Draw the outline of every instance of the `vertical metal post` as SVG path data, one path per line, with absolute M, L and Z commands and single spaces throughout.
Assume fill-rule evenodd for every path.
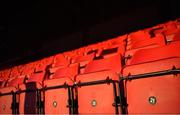
M 117 101 L 117 95 L 116 86 L 115 82 L 112 82 L 113 86 L 114 94 L 114 98 L 115 110 L 116 114 L 119 114 Z
M 11 106 L 12 110 L 12 114 L 16 114 L 16 96 L 14 95 L 16 95 L 13 91 L 12 93 L 12 108 Z
M 120 78 L 120 80 L 118 84 L 119 92 L 119 98 L 121 109 L 121 113 L 123 114 L 127 114 L 127 110 L 126 106 L 127 106 L 126 100 L 124 92 L 124 86 L 123 79 Z
M 69 85 L 68 87 L 68 104 L 69 110 L 69 114 L 72 114 L 71 109 L 72 108 L 71 101 L 71 91 Z
M 36 95 L 37 107 L 37 114 L 40 114 L 40 106 L 39 93 L 38 88 L 36 91 Z
M 74 101 L 74 94 L 73 87 L 71 87 L 71 92 L 72 102 L 71 100 L 72 104 L 72 114 L 75 114 L 75 110 Z

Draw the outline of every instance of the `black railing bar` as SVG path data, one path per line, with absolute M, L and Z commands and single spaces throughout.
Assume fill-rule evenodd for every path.
M 172 74 L 176 74 L 180 73 L 180 69 L 173 69 L 171 70 L 167 70 L 155 72 L 147 73 L 143 74 L 131 75 L 124 77 L 121 78 L 121 80 L 128 80 L 139 79 L 143 78 L 156 77 L 164 75 Z

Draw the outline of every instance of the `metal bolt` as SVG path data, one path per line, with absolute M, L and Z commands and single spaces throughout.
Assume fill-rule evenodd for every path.
M 53 107 L 57 107 L 57 102 L 55 101 L 53 101 Z
M 91 104 L 94 108 L 97 104 L 97 101 L 96 100 L 92 100 L 91 103 Z
M 156 97 L 152 96 L 150 97 L 149 98 L 149 102 L 151 105 L 155 105 L 157 101 Z

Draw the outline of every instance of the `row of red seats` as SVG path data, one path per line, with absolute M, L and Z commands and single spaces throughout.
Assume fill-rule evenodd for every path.
M 143 49 L 138 51 L 133 55 L 129 64 L 129 65 L 125 66 L 123 70 L 123 76 L 127 77 L 125 85 L 127 87 L 125 88 L 128 106 L 128 112 L 131 113 L 172 113 L 180 113 L 179 109 L 180 103 L 179 96 L 180 94 L 178 90 L 179 90 L 180 86 L 180 78 L 179 74 L 180 70 L 180 53 L 178 50 L 180 47 L 180 41 L 177 41 L 165 46 L 147 49 Z
M 180 47 L 179 36 L 179 28 L 177 22 L 161 25 L 163 28 L 152 30 L 153 28 L 140 31 L 100 43 L 81 48 L 70 52 L 66 52 L 35 62 L 24 65 L 17 66 L 3 71 L 1 73 L 2 78 L 1 82 L 0 97 L 0 113 L 60 113 L 138 113 L 180 113 L 178 108 L 180 105 L 178 89 L 180 88 L 179 81 L 179 74 L 177 74 L 180 64 L 178 48 Z M 167 39 L 170 34 L 174 34 L 171 40 Z M 165 86 L 165 84 L 169 84 L 171 86 Z M 164 76 L 162 77 L 156 77 L 158 76 Z
M 74 84 L 73 80 L 76 74 L 75 82 L 76 81 L 77 83 L 82 82 L 89 82 L 93 81 L 100 80 L 100 79 L 105 80 L 108 78 L 113 80 L 117 80 L 118 79 L 118 75 L 110 70 L 119 71 L 121 70 L 121 63 L 120 56 L 121 55 L 117 54 L 111 57 L 95 60 L 89 63 L 85 69 L 84 70 L 83 74 L 77 75 L 78 73 L 78 64 L 76 63 L 68 67 L 64 68 L 57 69 L 55 73 L 51 75 L 49 79 L 43 81 L 43 78 L 45 73 L 43 72 L 34 73 L 27 79 L 25 84 L 23 84 L 26 77 L 24 76 L 19 76 L 19 77 L 8 82 L 8 86 L 0 89 L 1 93 L 4 94 L 13 91 L 19 91 L 22 93 L 18 93 L 18 99 L 16 99 L 16 101 L 18 100 L 20 110 L 19 111 L 20 113 L 24 113 L 25 102 L 25 98 L 27 97 L 25 92 L 21 92 L 21 91 L 25 91 L 31 88 L 35 90 L 43 88 L 48 87 L 56 86 L 61 85 L 62 87 L 65 83 L 70 86 Z M 68 89 L 64 88 L 66 89 L 59 89 L 43 91 L 45 98 L 43 98 L 45 105 L 45 113 L 67 113 L 69 112 L 67 107 L 68 103 L 68 93 Z M 6 101 L 6 103 L 1 103 L 2 108 L 4 104 L 8 108 L 1 112 L 7 113 L 11 113 L 11 104 L 13 100 L 13 95 L 5 95 L 0 98 L 2 101 Z M 80 109 L 80 105 L 82 108 L 84 105 L 83 103 L 81 106 L 80 102 L 84 103 L 83 102 L 84 96 L 78 96 L 79 113 L 87 111 L 84 109 Z M 52 105 L 52 101 L 56 101 L 56 103 L 63 104 L 62 109 L 58 108 L 54 108 Z M 83 86 L 82 88 L 78 88 L 78 95 L 81 95 L 86 93 L 82 90 L 82 94 L 81 93 L 81 89 L 84 89 Z M 107 109 L 107 112 L 112 112 L 113 107 L 110 108 L 112 109 Z M 89 99 L 93 98 L 87 93 L 86 92 L 87 97 L 86 100 L 89 96 Z M 91 89 L 90 93 L 96 92 L 96 90 L 92 91 Z M 113 92 L 112 95 L 108 95 L 113 99 Z M 27 102 L 26 104 L 31 105 L 33 106 L 33 105 L 29 103 Z M 101 112 L 103 108 L 100 108 L 102 109 L 98 111 Z M 34 85 L 29 85 L 29 83 L 33 84 Z M 105 86 L 108 84 L 105 84 L 104 88 L 106 88 Z M 31 92 L 35 93 L 37 92 L 33 91 Z M 29 93 L 28 95 L 34 95 Z M 116 76 L 112 75 L 114 73 Z M 111 91 L 112 89 L 114 87 L 111 87 Z M 86 88 L 86 86 L 85 89 L 87 92 Z M 57 93 L 55 92 L 60 91 Z M 35 113 L 37 112 L 36 110 Z
M 63 54 L 67 59 L 68 60 L 70 60 L 80 55 L 85 55 L 90 52 L 94 51 L 98 57 L 102 51 L 102 49 L 110 48 L 111 47 L 115 47 L 115 45 L 123 45 L 123 40 L 124 40 L 128 37 L 127 42 L 128 40 L 127 45 L 128 43 L 126 50 L 126 57 L 130 54 L 139 49 L 144 48 L 154 47 L 167 44 L 167 42 L 174 41 L 178 41 L 179 39 L 180 32 L 179 29 L 177 22 L 173 21 L 175 22 L 169 22 L 165 24 L 161 24 L 160 26 L 154 26 L 156 27 L 149 29 L 144 30 L 146 31 L 140 31 L 132 33 L 127 36 L 127 35 L 116 38 L 113 40 L 111 40 L 97 44 L 95 44 L 82 48 L 78 49 L 74 51 L 68 52 L 63 53 Z M 30 74 L 34 72 L 34 69 L 38 66 L 44 65 L 45 68 L 48 64 L 53 63 L 52 60 L 53 57 L 49 57 L 51 58 L 43 59 L 43 60 L 32 63 L 26 64 L 28 65 L 23 65 L 17 66 L 11 69 L 9 69 L 9 72 L 5 71 L 6 75 L 2 75 L 1 74 L 2 78 L 6 78 L 7 81 L 8 77 L 13 77 L 26 74 Z M 57 63 L 61 64 L 66 63 L 65 66 L 66 66 L 71 63 L 66 61 L 63 56 L 57 56 L 55 57 L 60 58 L 59 60 L 57 59 Z M 125 51 L 124 48 L 125 47 L 121 47 L 119 52 L 123 55 Z M 153 33 L 150 31 L 153 31 L 154 36 L 152 38 L 150 33 Z M 1 73 L 2 74 L 4 71 L 1 72 Z M 11 72 L 11 76 L 9 75 Z M 168 37 L 170 36 L 171 38 Z
M 180 83 L 179 73 L 180 63 L 180 53 L 178 50 L 180 47 L 180 35 L 179 37 L 180 31 L 179 24 L 176 22 L 168 22 L 168 23 L 157 26 L 153 28 L 147 29 L 144 31 L 140 31 L 133 33 L 129 35 L 128 48 L 125 55 L 126 57 L 126 66 L 122 69 L 122 73 L 125 78 L 125 95 L 128 105 L 128 112 L 131 113 L 162 113 L 180 113 L 179 108 L 180 104 L 180 100 L 178 98 L 179 94 L 178 90 L 180 87 L 179 83 Z M 145 39 L 147 40 L 142 40 L 142 38 Z

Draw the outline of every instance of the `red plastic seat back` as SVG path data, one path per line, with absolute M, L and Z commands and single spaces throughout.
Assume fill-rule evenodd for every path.
M 24 74 L 23 76 L 18 76 L 18 77 L 13 79 L 9 81 L 8 82 L 8 86 L 13 87 L 15 87 L 24 83 L 25 78 Z
M 52 76 L 51 78 L 54 79 L 66 77 L 71 78 L 73 81 L 74 79 L 74 77 L 78 74 L 79 66 L 78 64 L 73 64 L 68 67 L 58 69 Z
M 47 66 L 51 65 L 53 62 L 53 57 L 48 57 L 50 58 L 45 58 L 39 61 L 38 62 L 35 68 L 35 70 L 36 72 L 45 71 Z
M 44 99 L 45 107 L 45 114 L 68 114 L 69 112 L 69 108 L 67 106 L 69 101 L 67 100 L 69 99 L 68 96 L 68 88 L 54 88 L 56 89 L 45 90 L 44 94 L 45 96 L 45 101 Z M 44 81 L 44 85 L 47 87 L 60 86 L 65 84 L 65 83 L 69 85 L 72 85 L 73 83 L 69 78 L 65 77 L 64 78 L 52 79 L 46 80 Z
M 88 64 L 85 68 L 84 73 L 97 72 L 97 71 L 110 70 L 117 72 L 121 71 L 121 55 L 119 54 L 112 56 L 111 57 L 102 59 L 94 60 Z
M 12 108 L 11 110 L 13 100 L 13 96 L 9 94 L 10 95 L 1 95 L 0 98 L 0 114 L 12 114 Z M 3 94 L 8 93 L 14 91 L 15 91 L 17 90 L 13 87 L 6 87 L 4 88 L 0 88 L 0 93 Z
M 68 61 L 68 59 L 63 56 L 65 55 L 59 54 L 55 56 L 54 59 L 53 67 L 60 67 L 60 66 L 64 67 L 69 65 L 70 61 L 69 59 Z
M 24 75 L 29 75 L 33 73 L 35 69 L 36 63 L 34 62 L 26 64 L 25 63 L 23 70 L 21 74 Z
M 19 76 L 20 74 L 17 66 L 16 66 L 12 68 L 11 71 L 10 77 L 13 77 L 11 78 Z
M 157 43 L 158 46 L 162 46 L 166 44 L 166 42 L 165 37 L 161 34 L 156 34 L 156 36 L 155 37 L 146 39 L 147 40 L 140 41 L 133 43 L 132 44 L 131 49 L 133 49 L 143 47 L 152 45 L 156 45 Z
M 10 69 L 6 69 L 2 71 L 2 78 L 6 80 L 10 77 L 11 70 Z
M 38 72 L 45 71 L 45 70 L 47 66 L 47 65 L 40 62 L 35 68 L 35 72 Z
M 72 63 L 80 63 L 81 66 L 81 63 L 85 62 L 85 63 L 93 60 L 95 56 L 95 53 L 91 53 L 91 54 L 83 56 L 79 56 L 72 60 Z
M 150 38 L 150 34 L 144 31 L 139 31 L 132 33 L 128 36 L 128 41 L 129 39 L 132 43 L 135 42 L 144 41 L 145 39 L 145 41 L 149 39 Z
M 95 58 L 95 52 L 92 52 L 92 53 L 82 56 L 77 56 L 74 60 L 73 58 L 72 63 L 76 63 L 79 64 L 79 68 L 80 66 L 79 70 L 80 68 L 79 72 L 81 73 L 84 73 L 84 69 L 87 64 Z
M 169 22 L 165 24 L 165 28 L 163 32 L 165 35 L 168 35 L 177 33 L 179 31 L 175 22 Z
M 148 114 L 152 114 L 171 113 L 171 114 L 180 113 L 179 106 L 180 106 L 180 102 L 179 98 L 178 98 L 180 94 L 179 90 L 180 86 L 180 78 L 179 74 L 176 75 L 172 73 L 173 74 L 163 75 L 154 75 L 153 77 L 145 78 L 133 79 L 128 81 L 127 80 L 125 85 L 126 87 L 126 95 L 128 106 L 128 113 L 131 114 L 144 114 L 144 113 Z M 180 58 L 171 58 L 167 59 L 164 59 L 151 62 L 143 63 L 134 65 L 126 66 L 123 70 L 123 76 L 127 77 L 131 77 L 128 75 L 135 75 L 148 73 L 148 75 L 153 72 L 157 72 L 161 71 L 172 70 L 174 66 L 176 68 L 180 68 Z
M 172 43 L 169 45 L 162 47 L 153 48 L 149 49 L 144 49 L 137 51 L 134 55 L 131 60 L 131 64 L 136 64 L 145 62 L 158 60 L 163 59 L 174 57 L 180 57 L 180 54 L 178 49 L 180 49 L 180 42 L 175 42 L 173 43 Z
M 42 82 L 43 81 L 45 76 L 45 72 L 38 72 L 40 73 L 35 73 L 31 75 L 30 76 L 27 81 L 28 83 L 31 82 Z
M 103 84 L 98 84 L 83 86 L 78 87 L 78 110 L 80 114 L 114 114 L 115 112 L 115 107 L 111 105 L 114 103 L 114 90 L 118 90 L 113 88 L 113 84 L 111 83 L 105 83 Z M 77 83 L 81 83 L 94 82 L 96 81 L 97 82 L 101 80 L 105 80 L 109 79 L 116 80 L 120 77 L 117 74 L 111 71 L 100 71 L 102 72 L 97 72 L 85 74 L 78 75 L 77 78 Z

